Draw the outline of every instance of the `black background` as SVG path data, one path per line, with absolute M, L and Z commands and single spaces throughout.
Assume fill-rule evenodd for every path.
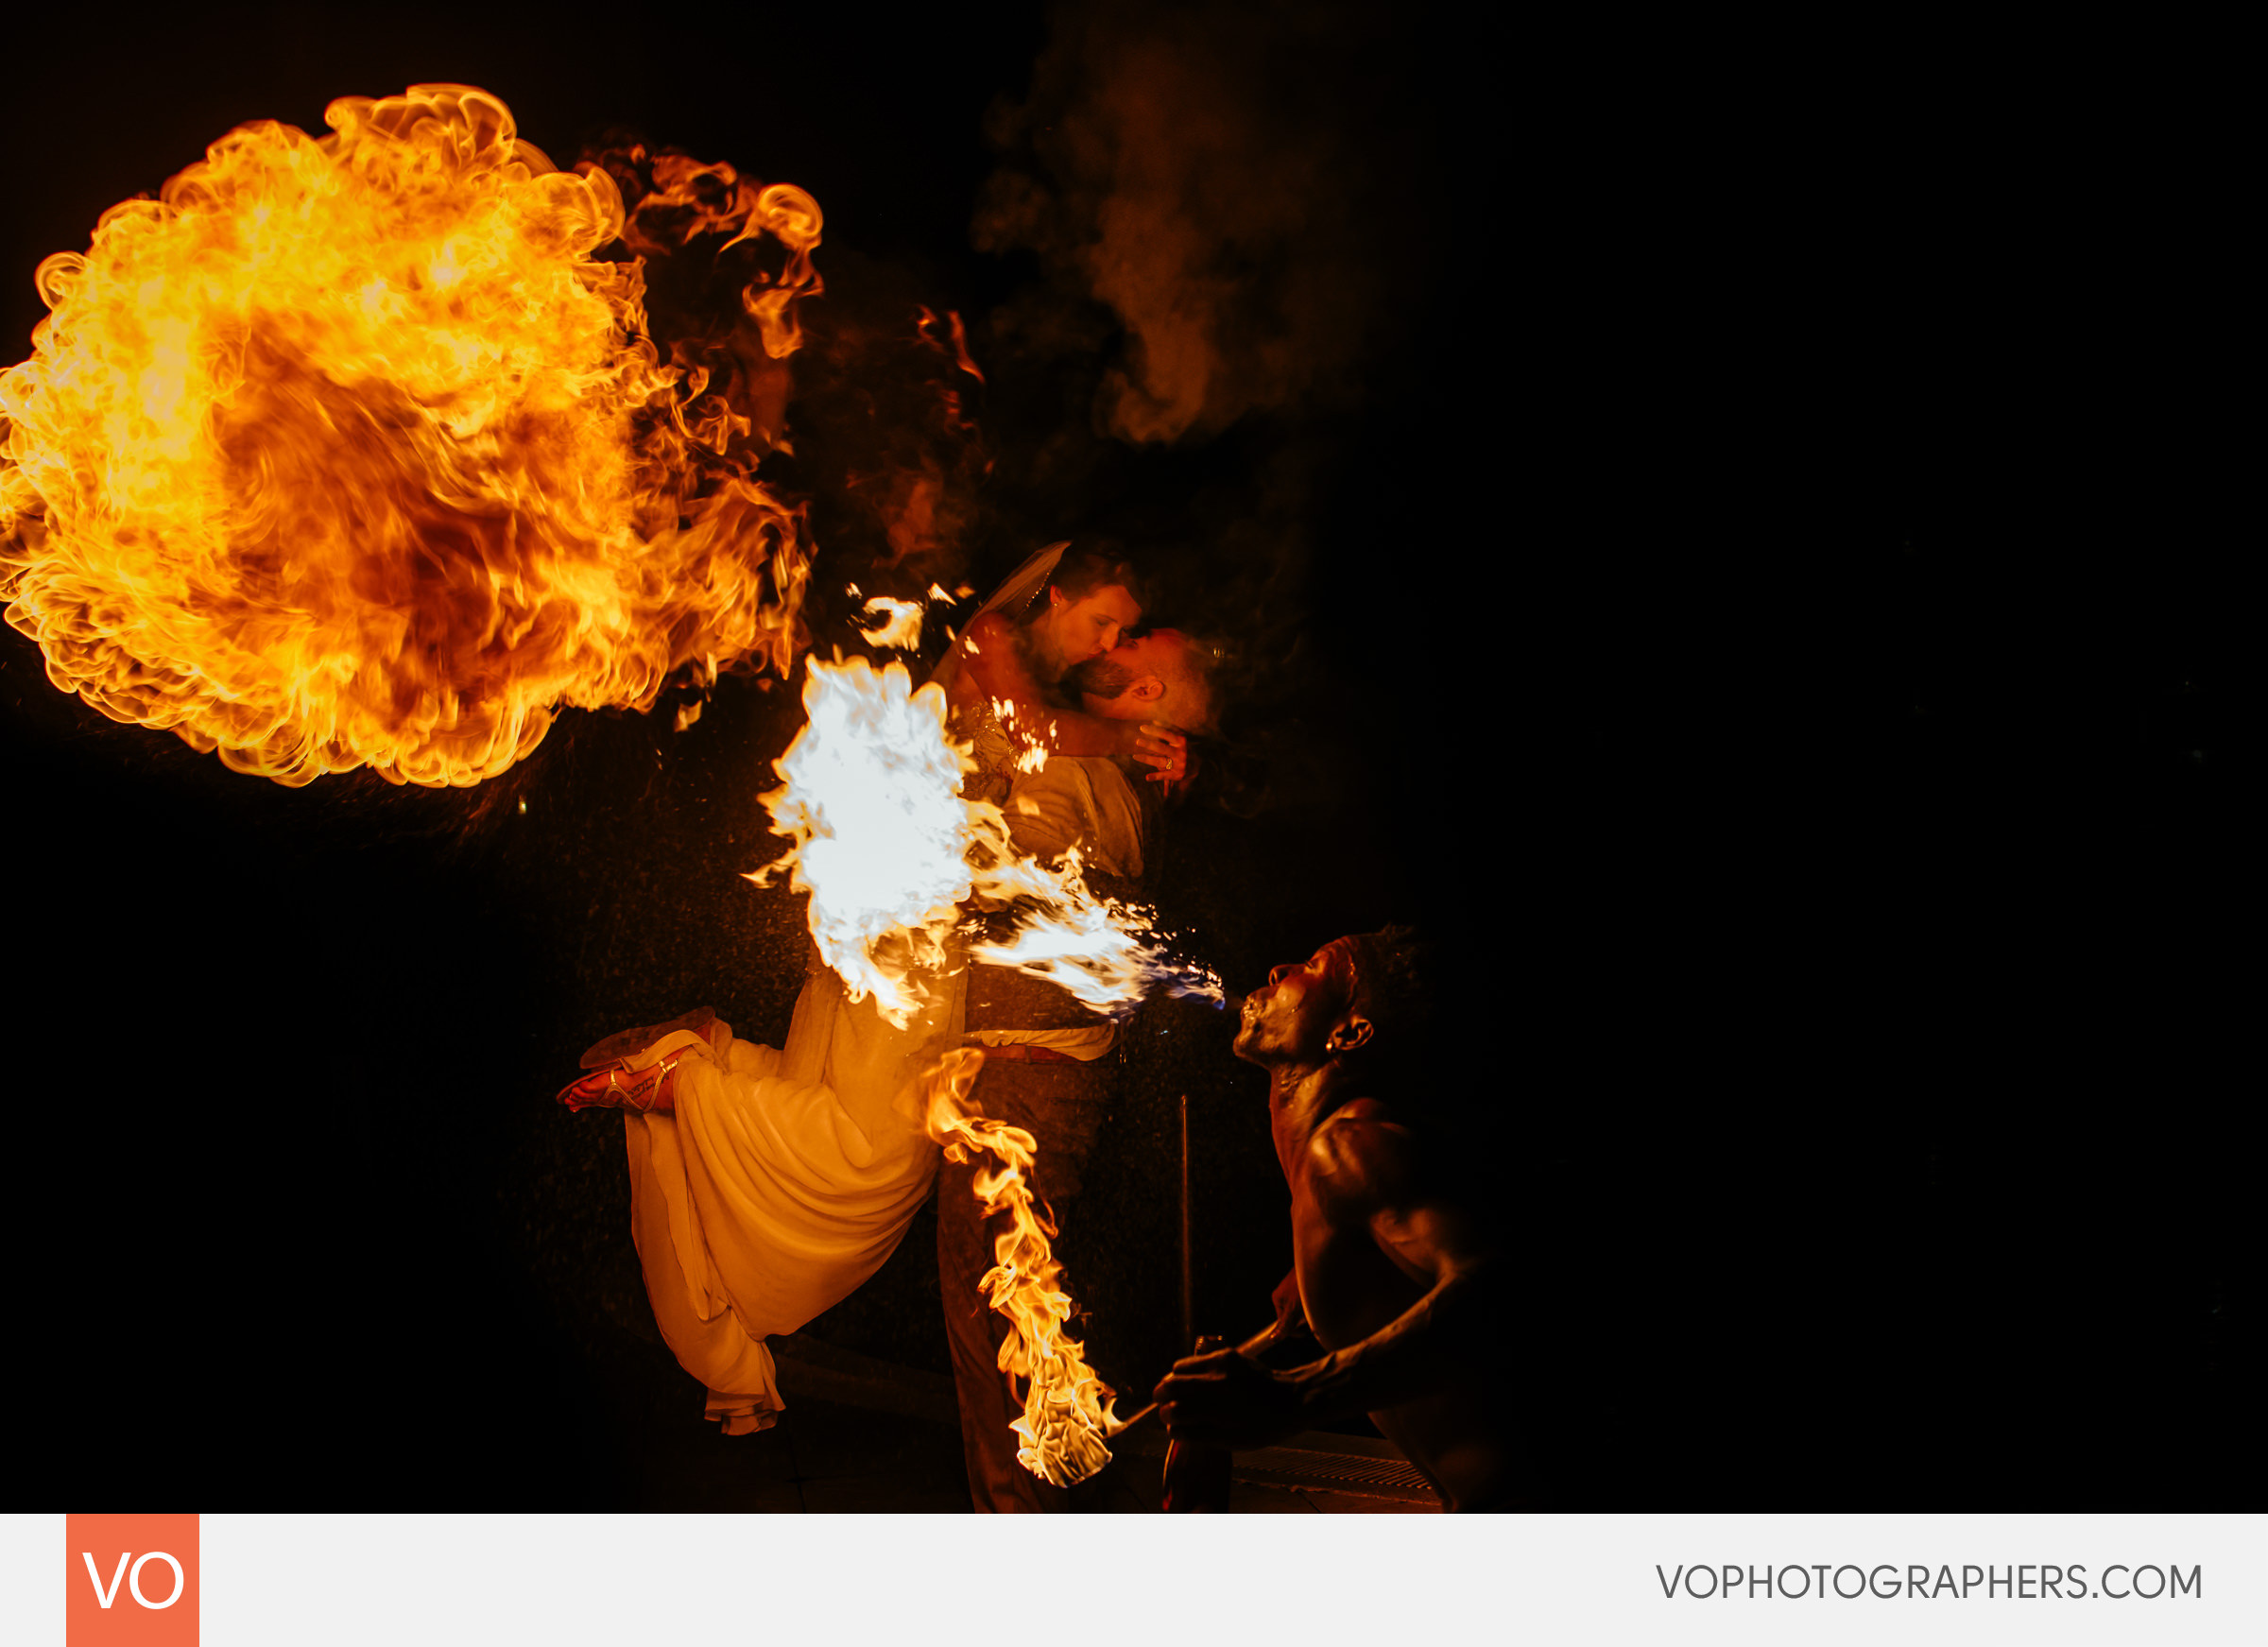
M 2176 156 L 2214 143 L 2212 98 L 2166 98 L 2148 70 L 2048 72 L 2036 49 L 1876 28 L 1775 45 L 1765 70 L 1745 42 L 1519 38 L 1410 10 L 1346 117 L 1416 131 L 1431 232 L 1407 330 L 1326 431 L 1296 411 L 1109 476 L 1110 485 L 1203 488 L 1316 438 L 1340 454 L 1306 504 L 1314 547 L 1298 620 L 1323 668 L 1286 744 L 1336 781 L 1253 820 L 1196 808 L 1175 822 L 1164 900 L 1237 988 L 1339 932 L 1415 916 L 1435 935 L 1452 1000 L 1435 1048 L 1443 1079 L 1489 1117 L 1525 1286 L 1515 1325 L 1565 1501 L 1608 1508 L 2257 1508 L 2258 1241 L 2238 1117 L 2257 1083 L 2227 1043 L 2249 927 L 2239 905 L 2235 540 L 2207 502 L 2233 438 L 2211 413 L 2215 231 Z M 799 909 L 735 878 L 771 853 L 756 799 L 793 728 L 791 694 L 731 678 L 690 732 L 655 717 L 571 717 L 488 810 L 350 779 L 286 792 L 57 695 L 13 631 L 3 634 L 17 1297 L 9 1388 L 19 1426 L 71 1445 L 10 1476 L 26 1505 L 92 1492 L 221 1508 L 662 1508 L 691 1501 L 629 1457 L 638 1414 L 699 1399 L 653 1338 L 628 1243 L 618 1123 L 550 1103 L 587 1041 L 709 1001 L 747 1034 L 777 1039 L 795 989 Z M 369 21 L 285 5 L 47 26 L 0 118 L 14 165 L 0 249 L 0 327 L 17 359 L 39 311 L 29 270 L 246 118 L 317 129 L 330 96 L 455 79 L 496 91 L 555 159 L 612 123 L 811 190 L 838 246 L 978 317 L 1038 276 L 969 246 L 990 102 L 1022 97 L 1049 20 L 1026 6 L 892 28 L 867 17 L 736 11 L 584 24 L 397 7 Z M 1288 1251 L 1258 1084 L 1204 1014 L 1151 1020 L 1113 1156 L 1068 1256 L 1098 1286 L 1107 1371 L 1143 1384 L 1171 1353 L 1171 1105 L 1187 1089 L 1199 1117 L 1202 1325 L 1256 1326 Z M 812 1330 L 909 1364 L 944 1365 L 922 1227 L 874 1284 Z M 1032 544 L 973 550 L 979 582 Z

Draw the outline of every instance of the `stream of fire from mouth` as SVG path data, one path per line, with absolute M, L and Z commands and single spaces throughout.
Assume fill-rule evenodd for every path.
M 1092 894 L 1074 850 L 1053 866 L 1018 852 L 999 805 L 959 794 L 963 776 L 977 769 L 971 748 L 949 734 L 943 688 L 913 685 L 906 668 L 808 658 L 803 700 L 809 718 L 776 765 L 786 785 L 764 798 L 777 832 L 793 842 L 783 858 L 747 878 L 763 885 L 784 876 L 809 898 L 807 920 L 820 952 L 856 999 L 871 992 L 883 1013 L 902 1027 L 922 1003 L 921 973 L 950 971 L 969 961 L 1012 968 L 1058 984 L 1095 1010 L 1123 1015 L 1154 988 L 1222 1002 L 1218 976 L 1168 956 L 1148 911 Z M 1000 1164 L 976 1175 L 975 1191 L 989 1214 L 1008 1215 L 982 1290 L 1010 1329 L 998 1362 L 1005 1376 L 1025 1382 L 1019 1459 L 1033 1474 L 1059 1486 L 1084 1480 L 1107 1463 L 1113 1392 L 1097 1378 L 1064 1327 L 1076 1311 L 1050 1245 L 1056 1230 L 1030 1190 L 1038 1142 L 1029 1132 L 982 1116 L 969 1095 L 984 1060 L 977 1048 L 946 1054 L 948 1076 L 927 1116 L 931 1135 L 956 1162 L 982 1149 Z M 959 936 L 966 903 L 1014 907 L 1018 918 L 1007 938 L 968 943 Z

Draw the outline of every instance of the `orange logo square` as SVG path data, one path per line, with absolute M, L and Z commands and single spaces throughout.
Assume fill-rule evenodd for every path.
M 199 1640 L 198 1518 L 197 1515 L 66 1515 L 66 1647 L 196 1647 Z

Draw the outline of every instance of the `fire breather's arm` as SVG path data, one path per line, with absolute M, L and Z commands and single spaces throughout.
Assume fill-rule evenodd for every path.
M 1311 1427 L 1389 1407 L 1435 1392 L 1447 1382 L 1463 1351 L 1478 1349 L 1492 1309 L 1493 1267 L 1479 1258 L 1440 1252 L 1432 1287 L 1402 1314 L 1368 1337 L 1282 1374 L 1294 1383 L 1304 1425 Z
M 1267 1364 L 1266 1347 L 1218 1351 L 1181 1360 L 1154 1392 L 1171 1433 L 1236 1449 L 1268 1446 L 1289 1435 L 1428 1395 L 1445 1385 L 1464 1350 L 1478 1346 L 1491 1308 L 1489 1268 L 1479 1263 L 1448 1266 L 1431 1289 L 1401 1316 L 1364 1340 L 1302 1364 L 1276 1371 Z
M 1306 1318 L 1300 1298 L 1295 1271 L 1276 1290 L 1273 1299 L 1278 1308 L 1278 1319 L 1238 1347 L 1238 1352 L 1274 1369 L 1300 1364 L 1314 1359 L 1323 1349 Z
M 1493 1312 L 1494 1267 L 1467 1218 L 1416 1188 L 1407 1132 L 1365 1104 L 1354 1106 L 1317 1132 L 1307 1162 L 1317 1206 L 1332 1224 L 1356 1239 L 1364 1229 L 1398 1268 L 1427 1285 L 1424 1294 L 1397 1318 L 1369 1336 L 1283 1375 L 1295 1381 L 1308 1423 L 1323 1423 L 1399 1404 L 1437 1390 L 1467 1353 L 1481 1353 Z
M 1350 1239 L 1372 1238 L 1404 1273 L 1427 1284 L 1424 1294 L 1392 1322 L 1357 1343 L 1284 1370 L 1272 1370 L 1254 1355 L 1236 1349 L 1183 1360 L 1155 1393 L 1172 1433 L 1233 1447 L 1262 1447 L 1301 1430 L 1400 1404 L 1441 1388 L 1469 1355 L 1486 1355 L 1496 1309 L 1495 1292 L 1501 1268 L 1474 1239 L 1467 1221 L 1451 1210 L 1408 1193 L 1406 1135 L 1389 1123 L 1350 1119 L 1334 1122 L 1317 1138 L 1308 1166 L 1318 1207 Z
M 1278 1320 L 1263 1327 L 1236 1347 L 1236 1352 L 1252 1358 L 1266 1368 L 1294 1368 L 1322 1354 L 1322 1347 L 1315 1339 L 1315 1330 L 1306 1324 L 1306 1315 L 1293 1315 L 1287 1320 Z

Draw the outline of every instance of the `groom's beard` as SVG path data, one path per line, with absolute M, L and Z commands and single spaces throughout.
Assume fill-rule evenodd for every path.
M 1137 678 L 1131 670 L 1113 661 L 1106 655 L 1089 660 L 1072 669 L 1064 678 L 1064 683 L 1072 692 L 1113 700 L 1126 692 Z

